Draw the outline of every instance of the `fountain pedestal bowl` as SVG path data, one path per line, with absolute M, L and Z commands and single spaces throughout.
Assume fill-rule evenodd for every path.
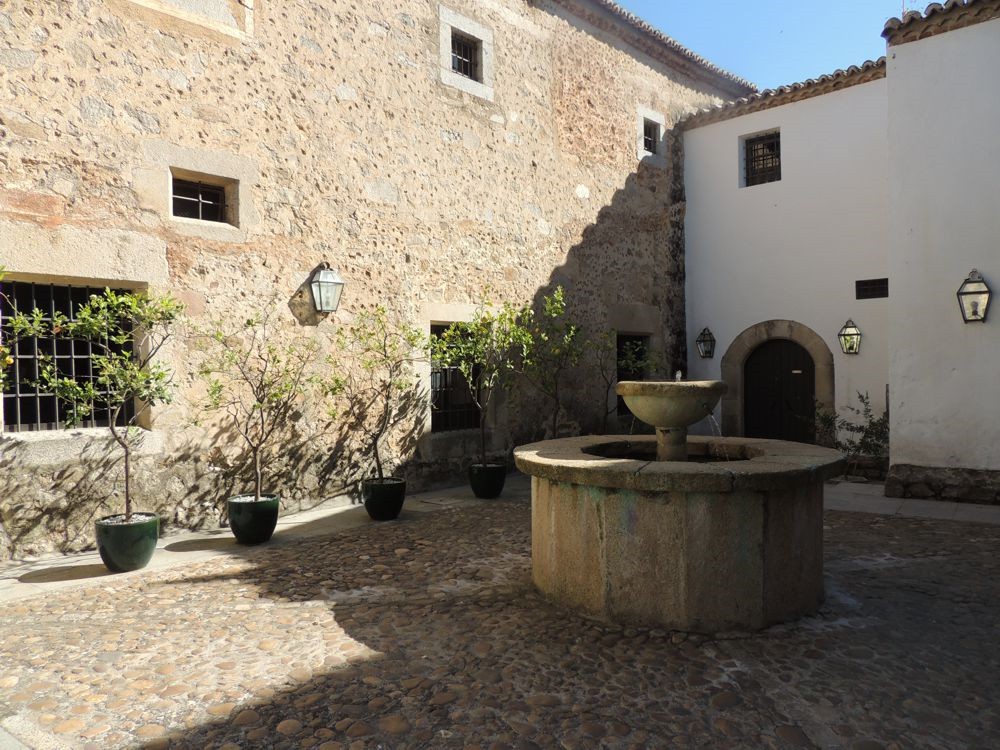
M 657 442 L 657 461 L 687 461 L 687 428 L 711 414 L 719 400 L 727 391 L 726 383 L 719 381 L 679 381 L 621 381 L 616 386 L 617 395 L 622 396 L 627 406 L 637 418 L 656 428 Z
M 691 437 L 686 442 L 687 461 L 656 461 L 657 441 L 651 436 L 590 436 L 539 442 L 515 449 L 516 467 L 532 477 L 532 564 L 535 587 L 555 602 L 602 620 L 702 633 L 759 629 L 816 612 L 823 599 L 823 482 L 842 471 L 842 454 L 817 446 L 762 439 Z

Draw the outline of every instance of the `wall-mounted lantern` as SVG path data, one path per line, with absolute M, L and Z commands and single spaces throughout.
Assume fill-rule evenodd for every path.
M 991 298 L 991 290 L 979 272 L 974 268 L 958 290 L 957 295 L 964 322 L 985 322 Z
M 848 319 L 843 327 L 839 330 L 838 337 L 843 354 L 858 354 L 860 350 L 860 346 L 862 335 L 860 330 L 852 320 Z
M 314 305 L 317 312 L 324 313 L 335 313 L 339 306 L 340 299 L 345 283 L 337 271 L 331 269 L 329 263 L 325 262 L 318 267 L 313 275 L 310 283 Z
M 708 327 L 705 327 L 696 339 L 696 343 L 699 355 L 702 358 L 708 359 L 713 358 L 716 344 L 716 339 Z

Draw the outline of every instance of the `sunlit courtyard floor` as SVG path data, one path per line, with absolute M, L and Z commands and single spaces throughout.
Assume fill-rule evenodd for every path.
M 819 616 L 747 637 L 730 634 L 711 638 L 598 624 L 548 605 L 530 587 L 530 504 L 522 484 L 502 500 L 405 515 L 399 522 L 376 524 L 125 577 L 104 577 L 88 584 L 0 604 L 0 717 L 22 742 L 40 747 L 387 748 L 615 748 L 704 747 L 945 748 L 1000 747 L 1000 526 L 833 511 L 826 512 L 826 603 Z

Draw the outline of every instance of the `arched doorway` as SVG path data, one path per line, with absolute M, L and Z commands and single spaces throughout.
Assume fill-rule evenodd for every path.
M 753 324 L 734 338 L 721 359 L 721 378 L 729 387 L 721 402 L 723 434 L 733 436 L 745 436 L 745 389 L 744 378 L 746 361 L 759 346 L 772 340 L 785 340 L 796 343 L 806 351 L 814 364 L 814 400 L 822 407 L 831 411 L 834 407 L 834 355 L 822 337 L 809 327 L 795 321 L 776 319 Z
M 744 365 L 744 436 L 812 443 L 815 437 L 815 364 L 807 350 L 793 341 L 784 339 L 772 339 L 761 344 L 748 356 Z

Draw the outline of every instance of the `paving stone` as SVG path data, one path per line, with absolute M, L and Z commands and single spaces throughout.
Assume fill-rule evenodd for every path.
M 697 635 L 601 624 L 545 602 L 531 587 L 529 503 L 515 499 L 464 509 L 439 510 L 394 524 L 362 527 L 336 537 L 270 545 L 177 568 L 102 579 L 98 585 L 62 590 L 0 610 L 0 682 L 7 706 L 68 741 L 86 739 L 103 749 L 142 746 L 324 748 L 422 747 L 475 748 L 811 747 L 808 735 L 788 718 L 807 720 L 851 750 L 883 748 L 875 737 L 895 738 L 884 750 L 938 746 L 943 736 L 955 747 L 1000 747 L 1000 707 L 995 703 L 995 624 L 1000 618 L 1000 529 L 981 525 L 831 512 L 825 515 L 827 600 L 817 616 L 754 634 Z M 79 638 L 82 621 L 91 637 Z

